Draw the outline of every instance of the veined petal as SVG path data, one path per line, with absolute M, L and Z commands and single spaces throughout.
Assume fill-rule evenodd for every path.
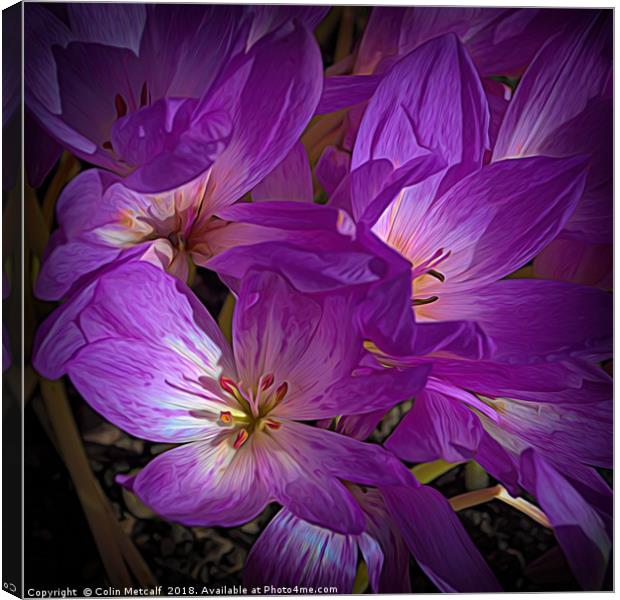
M 412 52 L 394 66 L 380 84 L 368 105 L 358 135 L 353 155 L 353 169 L 369 159 L 387 158 L 398 166 L 427 151 L 439 154 L 449 166 L 461 164 L 463 174 L 480 165 L 484 150 L 488 145 L 488 108 L 482 86 L 469 56 L 455 36 L 447 35 L 430 41 Z
M 266 482 L 274 498 L 296 516 L 310 523 L 344 534 L 360 534 L 364 529 L 364 515 L 354 498 L 342 482 L 338 480 L 320 460 L 325 453 L 309 445 L 306 441 L 292 440 L 288 429 L 293 425 L 285 420 L 277 431 L 267 430 L 254 433 L 254 449 L 261 479 Z M 302 425 L 296 425 L 297 428 L 312 428 Z
M 459 462 L 471 459 L 475 456 L 483 431 L 478 417 L 458 400 L 450 398 L 440 391 L 429 388 L 417 395 L 413 406 L 385 443 L 386 448 L 405 460 L 415 462 L 425 462 L 442 458 L 449 462 Z
M 168 451 L 154 459 L 132 480 L 126 484 L 149 507 L 164 518 L 191 526 L 216 526 L 231 527 L 240 525 L 256 517 L 269 502 L 270 496 L 257 472 L 257 462 L 252 449 L 254 440 L 250 440 L 239 449 L 233 449 L 229 433 L 223 436 L 215 435 L 203 441 L 190 443 Z
M 521 457 L 521 465 L 523 484 L 537 499 L 554 527 L 554 532 L 575 575 L 585 590 L 599 590 L 601 586 L 611 551 L 611 542 L 605 530 L 604 524 L 593 508 L 587 503 L 569 482 L 535 451 L 528 448 Z
M 105 418 L 120 428 L 135 436 L 157 442 L 185 442 L 204 438 L 207 432 L 220 430 L 217 420 L 220 412 L 230 408 L 224 400 L 202 388 L 199 379 L 205 375 L 205 370 L 188 358 L 169 349 L 141 341 L 126 339 L 106 339 L 86 345 L 67 364 L 67 373 L 84 399 Z M 213 418 L 200 417 L 197 413 L 208 413 Z
M 381 490 L 391 517 L 398 526 L 411 552 L 421 567 L 442 592 L 469 592 L 476 593 L 502 590 L 498 582 L 473 543 L 446 499 L 437 491 L 427 486 L 408 485 L 386 488 Z
M 357 570 L 358 554 L 357 540 L 359 536 L 344 535 L 309 523 L 297 517 L 286 509 L 282 509 L 267 526 L 253 546 L 246 560 L 244 571 L 244 584 L 251 586 L 271 585 L 279 587 L 307 586 L 312 588 L 335 586 L 337 594 L 351 593 Z
M 586 174 L 586 163 L 582 158 L 560 159 L 535 157 L 523 159 L 502 161 L 485 167 L 462 180 L 437 201 L 424 219 L 421 215 L 406 224 L 406 234 L 402 234 L 403 242 L 386 240 L 402 252 L 414 265 L 428 259 L 440 249 L 449 254 L 439 267 L 445 279 L 444 283 L 430 276 L 420 277 L 415 283 L 413 292 L 424 297 L 459 290 L 469 290 L 504 277 L 524 265 L 558 234 L 570 216 L 582 193 Z M 424 313 L 431 305 L 420 307 Z
M 301 142 L 297 142 L 288 154 L 252 191 L 253 201 L 280 200 L 313 202 L 312 175 L 307 153 Z
M 198 366 L 203 372 L 202 386 L 215 387 L 221 373 L 236 376 L 230 348 L 219 328 L 205 308 L 185 285 L 147 262 L 139 261 L 125 263 L 106 271 L 59 308 L 42 326 L 38 333 L 34 363 L 39 372 L 49 378 L 57 378 L 66 371 L 68 362 L 77 351 L 100 340 L 135 340 L 170 352 L 171 356 L 180 355 Z
M 68 16 L 72 34 L 79 40 L 90 41 L 107 45 L 127 48 L 138 54 L 141 36 L 142 36 L 146 19 L 146 11 L 144 5 L 134 4 L 119 5 L 113 4 L 99 4 L 95 5 L 81 4 L 68 4 L 67 8 Z
M 608 358 L 612 351 L 612 295 L 606 292 L 570 283 L 530 279 L 514 279 L 496 282 L 468 293 L 446 293 L 441 295 L 437 301 L 427 307 L 426 314 L 438 320 L 462 319 L 475 321 L 491 339 L 495 347 L 493 355 L 494 360 L 511 362 L 528 363 L 539 361 L 556 361 L 579 356 L 597 360 Z
M 322 79 L 320 53 L 316 42 L 308 30 L 299 23 L 288 22 L 252 46 L 247 56 L 247 62 L 238 67 L 243 70 L 249 69 L 245 78 L 232 87 L 228 84 L 221 95 L 217 86 L 204 106 L 199 107 L 199 112 L 210 112 L 217 108 L 228 112 L 233 128 L 229 143 L 214 165 L 212 172 L 213 187 L 208 190 L 206 201 L 211 210 L 228 206 L 248 192 L 281 162 L 294 145 L 313 114 L 320 96 Z M 278 56 L 282 60 L 274 61 L 273 56 Z

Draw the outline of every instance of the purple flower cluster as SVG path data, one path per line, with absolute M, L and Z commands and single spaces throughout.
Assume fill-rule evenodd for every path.
M 612 468 L 612 386 L 602 363 L 612 355 L 611 233 L 611 18 L 609 12 L 519 9 L 375 8 L 357 49 L 324 78 L 321 54 L 312 31 L 327 12 L 323 7 L 69 4 L 61 11 L 26 3 L 26 100 L 29 117 L 61 146 L 92 165 L 67 184 L 57 204 L 58 227 L 49 242 L 35 290 L 39 299 L 64 301 L 39 329 L 33 364 L 45 378 L 68 376 L 85 400 L 105 418 L 134 436 L 178 445 L 120 482 L 161 516 L 192 526 L 236 526 L 252 520 L 272 501 L 282 506 L 247 556 L 245 578 L 248 584 L 334 586 L 342 593 L 351 592 L 361 554 L 374 592 L 410 592 L 410 554 L 442 592 L 482 592 L 500 587 L 445 497 L 413 476 L 410 463 L 475 461 L 514 496 L 531 495 L 544 512 L 580 585 L 599 590 L 608 576 L 611 547 L 612 493 L 596 468 Z M 214 270 L 236 298 L 231 344 L 187 284 L 195 267 Z M 313 166 L 300 139 L 313 116 L 341 111 L 341 144 L 326 146 Z M 389 410 L 410 398 L 414 404 L 382 446 L 367 440 Z M 313 202 L 318 184 L 327 195 L 327 203 Z

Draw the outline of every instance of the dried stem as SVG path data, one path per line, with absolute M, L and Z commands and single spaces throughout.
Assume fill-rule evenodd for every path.
M 500 500 L 522 512 L 546 528 L 553 528 L 543 511 L 525 499 L 512 497 L 503 486 L 498 484 L 492 487 L 465 493 L 454 497 L 449 500 L 452 507 L 456 512 L 494 500 Z

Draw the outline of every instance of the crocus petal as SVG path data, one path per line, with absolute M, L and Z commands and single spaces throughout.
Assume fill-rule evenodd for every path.
M 557 538 L 576 577 L 585 590 L 599 590 L 606 570 L 611 548 L 611 542 L 605 530 L 602 520 L 573 487 L 537 453 L 531 449 L 525 451 L 521 458 L 523 485 L 535 495 L 552 524 Z
M 413 292 L 422 296 L 438 295 L 450 291 L 477 288 L 512 273 L 533 258 L 563 227 L 576 205 L 583 190 L 586 163 L 582 158 L 560 159 L 534 157 L 523 159 L 503 161 L 486 166 L 461 181 L 435 202 L 430 212 L 425 215 L 410 203 L 407 209 L 410 220 L 406 221 L 399 215 L 400 229 L 394 228 L 393 235 L 401 238 L 387 241 L 396 247 L 415 264 L 430 257 L 440 249 L 451 254 L 439 266 L 445 278 L 445 283 L 431 277 L 418 278 Z M 416 311 L 420 316 L 433 309 L 433 304 L 418 307 Z
M 221 436 L 215 435 L 206 440 L 187 444 L 163 453 L 148 464 L 129 484 L 133 492 L 149 507 L 164 518 L 191 526 L 216 526 L 231 527 L 245 523 L 258 515 L 270 500 L 268 493 L 258 474 L 256 460 L 253 453 L 251 439 L 239 449 L 233 449 L 229 435 Z
M 458 401 L 450 398 L 439 391 L 429 388 L 417 395 L 413 406 L 385 443 L 386 447 L 404 460 L 415 462 L 425 462 L 442 458 L 449 462 L 459 462 L 471 459 L 475 456 L 483 431 L 477 416 Z
M 612 75 L 611 38 L 611 20 L 605 10 L 586 12 L 579 26 L 549 40 L 536 57 L 522 79 L 506 114 L 493 155 L 494 161 L 505 157 L 526 156 L 538 154 L 560 157 L 583 153 L 591 157 L 591 164 L 583 199 L 565 229 L 575 238 L 594 243 L 611 243 L 612 177 L 612 108 L 611 95 L 608 91 Z
M 313 428 L 284 421 L 277 431 L 256 432 L 254 450 L 261 477 L 266 482 L 276 500 L 298 517 L 313 524 L 344 534 L 360 534 L 364 529 L 364 515 L 348 489 L 330 472 L 328 466 L 323 466 L 321 459 L 326 452 L 318 452 L 304 440 L 300 442 L 291 435 L 291 428 L 296 427 L 295 431 Z
M 300 24 L 287 23 L 255 44 L 240 68 L 248 74 L 234 86 L 226 82 L 226 88 L 217 87 L 204 106 L 199 107 L 198 111 L 207 113 L 217 109 L 227 112 L 234 127 L 229 144 L 214 164 L 211 177 L 217 188 L 210 190 L 207 201 L 212 210 L 229 205 L 249 191 L 276 167 L 282 161 L 298 139 L 310 119 L 319 100 L 321 89 L 321 59 L 318 45 L 308 30 Z M 278 56 L 282 60 L 274 61 L 273 56 Z
M 296 6 L 278 5 L 258 5 L 249 7 L 252 17 L 252 27 L 248 39 L 248 47 L 252 45 L 259 39 L 280 26 L 286 21 L 294 19 L 306 26 L 309 31 L 313 31 L 329 11 L 329 7 L 325 6 L 304 6 L 300 5 Z
M 369 103 L 360 126 L 353 154 L 352 167 L 356 167 L 370 159 L 387 158 L 398 166 L 424 153 L 431 152 L 438 155 L 451 170 L 450 179 L 460 177 L 480 166 L 483 154 L 489 143 L 488 138 L 489 111 L 481 83 L 469 56 L 455 36 L 448 35 L 432 40 L 409 54 L 395 65 L 381 82 Z M 445 172 L 417 189 L 418 197 L 433 196 Z
M 270 522 L 253 546 L 246 560 L 244 571 L 244 583 L 249 586 L 304 587 L 336 587 L 336 593 L 351 593 L 356 574 L 358 557 L 357 536 L 347 536 L 311 524 L 298 518 L 284 508 Z
M 553 279 L 609 289 L 612 283 L 611 276 L 613 261 L 613 246 L 609 244 L 592 244 L 578 240 L 555 238 L 534 260 L 534 272 L 536 276 L 545 279 Z
M 40 299 L 49 301 L 56 300 L 66 297 L 73 286 L 80 278 L 112 262 L 121 255 L 121 249 L 95 242 L 91 239 L 74 239 L 66 243 L 57 243 L 56 239 L 61 240 L 63 235 L 59 231 L 59 235 L 53 236 L 50 241 L 51 246 L 35 283 L 34 294 Z
M 372 96 L 381 80 L 381 76 L 367 75 L 356 75 L 352 76 L 333 76 L 325 79 L 321 98 L 316 110 L 316 114 L 325 114 L 337 111 L 354 105 L 367 100 Z
M 28 99 L 34 98 L 52 113 L 61 114 L 61 103 L 57 80 L 57 69 L 51 49 L 53 45 L 65 46 L 71 40 L 71 34 L 66 25 L 59 20 L 43 5 L 34 3 L 24 8 L 24 35 L 33 42 L 28 47 L 24 84 Z
M 381 489 L 382 493 L 391 516 L 398 526 L 411 552 L 423 570 L 442 592 L 468 592 L 475 593 L 497 591 L 501 590 L 499 584 L 463 527 L 457 516 L 445 498 L 438 491 L 426 486 L 409 485 Z
M 444 293 L 429 311 L 438 320 L 459 319 L 476 321 L 490 337 L 495 345 L 494 360 L 524 363 L 539 361 L 556 361 L 579 356 L 597 360 L 608 358 L 612 351 L 612 295 L 606 292 L 569 283 L 529 279 L 499 281 L 468 294 Z
M 146 11 L 144 5 L 132 4 L 123 5 L 107 4 L 96 5 L 80 4 L 68 4 L 67 11 L 71 30 L 76 39 L 95 42 L 111 46 L 125 47 L 138 54 L 140 42 L 146 19 Z
M 321 155 L 321 156 L 315 167 L 315 174 L 319 182 L 324 189 L 330 199 L 350 169 L 350 154 L 339 149 L 333 146 L 328 146 Z
M 391 485 L 407 482 L 410 476 L 406 468 L 390 453 L 377 444 L 364 443 L 331 431 L 306 425 L 292 421 L 287 421 L 273 434 L 273 438 L 283 447 L 288 449 L 292 457 L 304 465 L 311 467 L 313 462 L 323 473 L 348 481 L 370 486 Z M 274 417 L 279 414 L 274 410 Z
M 308 156 L 304 147 L 301 142 L 297 142 L 282 162 L 264 179 L 252 191 L 253 201 L 278 200 L 313 202 L 312 175 Z
M 207 410 L 215 416 L 229 407 L 224 401 L 210 395 L 200 384 L 199 380 L 207 371 L 195 362 L 170 348 L 160 347 L 140 341 L 125 339 L 109 339 L 89 344 L 70 360 L 66 372 L 84 399 L 105 418 L 120 428 L 135 436 L 158 442 L 185 442 L 204 438 L 207 431 L 219 428 L 216 421 L 198 417 L 193 415 Z
M 124 263 L 106 271 L 59 308 L 38 330 L 34 364 L 40 373 L 54 380 L 64 373 L 73 355 L 86 345 L 105 339 L 132 339 L 156 346 L 162 346 L 205 367 L 204 375 L 218 376 L 222 370 L 236 376 L 230 348 L 219 328 L 205 308 L 185 285 L 147 262 L 138 261 Z M 133 286 L 127 286 L 127 281 L 132 281 Z

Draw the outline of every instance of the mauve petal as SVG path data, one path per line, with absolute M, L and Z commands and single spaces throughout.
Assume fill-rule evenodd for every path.
M 310 31 L 314 30 L 329 11 L 329 7 L 325 6 L 307 6 L 299 5 L 295 6 L 285 5 L 256 5 L 247 7 L 252 17 L 252 26 L 247 43 L 248 47 L 252 45 L 258 40 L 279 27 L 284 23 L 293 19 L 301 23 Z
M 312 389 L 303 394 L 292 395 L 290 401 L 283 402 L 278 412 L 299 420 L 319 419 L 341 415 L 352 415 L 380 410 L 387 411 L 396 404 L 411 398 L 422 389 L 430 368 L 423 366 L 401 370 L 394 368 L 360 368 L 361 372 L 346 376 L 330 384 L 325 381 L 318 384 L 318 390 Z M 312 361 L 305 363 L 307 380 L 317 379 L 316 373 L 310 372 L 311 366 L 316 364 L 321 355 L 315 351 Z M 324 351 L 329 354 L 330 347 L 326 346 Z M 333 369 L 329 374 L 333 377 Z M 341 315 L 340 322 L 345 317 Z
M 237 450 L 233 449 L 229 435 L 211 437 L 201 442 L 195 442 L 178 447 L 162 454 L 149 463 L 130 484 L 133 492 L 149 507 L 164 518 L 191 526 L 210 527 L 214 526 L 231 527 L 243 524 L 255 518 L 264 508 L 270 500 L 269 494 L 258 473 L 258 465 L 252 449 L 253 439 Z
M 121 255 L 122 250 L 96 241 L 90 236 L 81 237 L 65 240 L 62 232 L 57 232 L 50 240 L 50 244 L 40 271 L 35 282 L 34 291 L 35 296 L 41 300 L 54 301 L 66 297 L 80 279 L 86 275 L 112 262 Z
M 457 516 L 446 499 L 437 491 L 429 487 L 408 485 L 381 489 L 382 493 L 391 516 L 399 528 L 411 552 L 423 570 L 442 592 L 469 592 L 473 593 L 502 591 L 499 584 L 478 550 L 470 539 Z
M 379 543 L 381 554 L 380 556 L 377 548 L 372 555 L 364 554 L 368 569 L 371 588 L 375 593 L 407 593 L 411 591 L 411 582 L 409 574 L 409 552 L 398 528 L 390 516 L 380 491 L 373 488 L 353 488 L 354 494 L 366 515 L 366 530 L 370 539 Z M 363 551 L 363 536 L 357 540 Z
M 312 174 L 307 153 L 301 141 L 296 143 L 287 155 L 252 191 L 252 197 L 254 201 L 284 200 L 292 201 L 313 202 Z
M 233 318 L 233 340 L 237 367 L 241 380 L 249 387 L 258 385 L 260 377 L 267 374 L 273 374 L 277 386 L 289 380 L 291 372 L 306 353 L 321 319 L 322 310 L 320 305 L 312 299 L 292 289 L 280 276 L 267 272 L 248 275 L 242 282 Z M 293 380 L 287 383 L 293 388 L 289 392 L 294 395 L 299 392 L 297 381 Z
M 540 401 L 506 398 L 497 398 L 492 401 L 499 411 L 495 422 L 489 422 L 484 426 L 496 440 L 507 448 L 517 450 L 528 447 L 536 448 L 538 452 L 556 460 L 568 463 L 577 462 L 608 468 L 613 467 L 612 454 L 612 406 L 611 387 L 608 391 L 609 396 L 605 401 L 580 403 L 576 400 L 561 402 L 547 402 L 543 396 Z
M 480 166 L 484 152 L 488 145 L 489 110 L 481 83 L 469 56 L 455 36 L 447 35 L 432 40 L 409 54 L 395 65 L 382 81 L 368 104 L 356 140 L 352 162 L 353 169 L 370 159 L 386 158 L 399 166 L 420 155 L 430 152 L 440 156 L 448 170 L 445 186 Z M 446 171 L 416 189 L 416 195 L 422 197 L 434 195 Z
M 308 440 L 300 440 L 290 433 L 299 434 L 299 429 L 315 430 L 309 426 L 283 421 L 279 430 L 256 432 L 254 449 L 261 479 L 268 484 L 274 498 L 296 516 L 310 523 L 344 534 L 360 534 L 364 529 L 364 516 L 359 506 L 347 488 L 330 471 L 329 464 L 325 465 L 322 459 L 328 456 L 324 448 L 309 444 Z
M 102 148 L 103 144 L 110 141 L 111 127 L 117 117 L 116 98 L 120 94 L 130 112 L 138 109 L 136 98 L 140 99 L 141 87 L 145 79 L 144 69 L 137 56 L 129 49 L 90 43 L 72 42 L 65 48 L 57 47 L 53 49 L 58 71 L 58 83 L 62 100 L 62 118 L 70 127 L 96 144 L 100 153 L 104 152 L 108 156 Z M 99 164 L 98 155 L 86 155 L 88 161 Z M 118 165 L 116 170 L 121 170 L 122 166 Z
M 221 400 L 208 394 L 198 381 L 206 372 L 200 365 L 173 349 L 142 341 L 127 339 L 107 339 L 87 345 L 70 360 L 67 367 L 67 373 L 82 396 L 96 411 L 118 427 L 135 436 L 157 442 L 176 443 L 203 439 L 208 431 L 219 431 L 216 419 L 220 411 L 227 409 L 227 405 Z M 212 412 L 214 420 L 193 416 L 192 411 L 204 411 Z
M 440 249 L 450 253 L 437 268 L 444 274 L 446 282 L 430 277 L 419 278 L 414 288 L 416 295 L 424 296 L 437 295 L 441 299 L 442 293 L 474 289 L 508 275 L 528 262 L 561 230 L 572 212 L 582 192 L 586 173 L 586 164 L 582 158 L 558 159 L 543 157 L 533 157 L 516 160 L 508 160 L 486 166 L 462 180 L 437 201 L 425 218 L 420 212 L 415 213 L 417 218 L 406 223 L 406 231 L 401 234 L 402 240 L 386 240 L 404 253 L 414 265 L 430 258 Z M 417 312 L 431 318 L 434 303 L 418 307 Z
M 577 357 L 602 360 L 610 357 L 612 352 L 612 295 L 601 290 L 564 282 L 529 279 L 511 279 L 496 282 L 466 294 L 444 293 L 428 312 L 438 320 L 458 319 L 475 321 L 491 339 L 495 347 L 493 354 L 494 360 L 516 363 L 530 363 L 540 361 L 552 362 Z
M 90 4 L 71 3 L 66 5 L 72 34 L 76 39 L 104 44 L 110 46 L 116 46 L 131 49 L 137 56 L 146 18 L 146 11 L 144 5 L 134 4 Z
M 255 44 L 232 77 L 237 77 L 242 72 L 246 72 L 245 78 L 237 82 L 235 89 L 224 81 L 226 96 L 222 96 L 220 87 L 216 87 L 199 110 L 210 112 L 216 108 L 228 112 L 233 129 L 229 144 L 213 166 L 211 177 L 216 189 L 210 189 L 207 201 L 212 210 L 227 206 L 248 192 L 282 161 L 298 139 L 312 116 L 320 96 L 322 80 L 320 53 L 316 41 L 301 24 L 287 23 Z
M 216 379 L 222 371 L 236 376 L 230 348 L 217 324 L 187 286 L 149 263 L 142 261 L 125 263 L 107 270 L 58 309 L 39 329 L 34 364 L 43 375 L 49 378 L 57 378 L 66 370 L 66 362 L 83 346 L 105 339 L 135 339 L 154 346 L 167 347 L 172 354 L 185 355 L 204 367 L 204 386 L 209 378 Z
M 357 536 L 347 536 L 303 521 L 286 509 L 282 509 L 270 522 L 254 544 L 246 560 L 243 575 L 245 585 L 254 587 L 258 586 L 295 587 L 336 587 L 336 594 L 352 593 L 353 585 L 356 576 L 358 559 Z
M 147 18 L 140 46 L 140 57 L 147 75 L 148 91 L 153 100 L 163 97 L 176 98 L 201 98 L 210 88 L 230 60 L 237 37 L 242 30 L 243 8 L 239 6 L 153 4 L 146 6 Z
M 601 385 L 603 389 L 610 384 L 601 368 L 593 372 L 582 363 L 569 362 L 559 363 L 511 364 L 486 361 L 453 360 L 437 357 L 433 359 L 433 374 L 448 382 L 490 397 L 514 397 L 533 400 L 560 401 L 570 398 L 577 398 L 582 402 L 601 400 L 608 393 L 603 391 L 601 395 L 597 390 Z M 578 396 L 580 388 L 587 386 L 586 394 Z
M 405 460 L 412 462 L 426 462 L 442 458 L 449 462 L 459 462 L 469 460 L 475 456 L 483 431 L 482 427 L 477 416 L 457 400 L 449 397 L 440 391 L 430 387 L 417 395 L 413 406 L 385 443 L 386 448 Z
M 537 277 L 565 281 L 608 289 L 612 287 L 613 246 L 609 244 L 592 244 L 572 239 L 555 238 L 534 260 L 534 272 Z
M 321 155 L 321 156 L 315 167 L 315 174 L 320 184 L 324 189 L 331 200 L 333 194 L 349 172 L 350 168 L 351 157 L 349 153 L 341 150 L 334 146 L 328 146 Z
M 48 10 L 43 4 L 35 3 L 29 3 L 24 9 L 24 38 L 31 40 L 25 50 L 25 59 L 24 83 L 27 101 L 35 98 L 40 103 L 50 112 L 57 115 L 62 112 L 57 76 L 58 71 L 51 49 L 53 45 L 67 46 L 71 38 L 71 34 L 67 27 Z
M 338 111 L 368 100 L 372 96 L 382 79 L 382 76 L 372 75 L 347 75 L 343 76 L 337 76 L 327 77 L 324 82 L 322 95 L 316 110 L 316 114 L 325 114 Z
M 494 356 L 495 348 L 493 341 L 476 321 L 464 321 L 448 320 L 441 322 L 420 322 L 416 324 L 416 335 L 412 353 L 409 357 L 402 356 L 397 358 L 400 364 L 417 364 L 420 357 L 435 354 L 456 356 L 473 360 L 480 360 Z
M 287 449 L 290 455 L 301 464 L 305 464 L 310 471 L 313 465 L 327 475 L 351 482 L 369 486 L 396 485 L 408 482 L 411 476 L 407 470 L 395 456 L 377 444 L 364 443 L 335 432 L 287 420 L 273 435 L 282 448 Z
M 563 135 L 562 129 L 586 110 L 590 101 L 602 95 L 611 75 L 611 23 L 608 16 L 602 11 L 598 13 L 590 13 L 578 28 L 554 37 L 546 43 L 522 78 L 505 117 L 493 154 L 494 161 L 509 157 L 525 156 L 544 153 L 550 148 L 556 149 L 554 156 L 563 156 L 591 151 L 597 148 L 599 139 L 584 136 L 568 138 Z M 555 137 L 561 133 L 561 138 L 564 148 L 559 147 Z
M 520 82 L 500 131 L 492 159 L 540 154 L 559 157 L 581 154 L 590 156 L 590 166 L 584 195 L 576 211 L 566 226 L 566 233 L 577 239 L 594 243 L 609 243 L 612 238 L 611 218 L 612 206 L 612 103 L 608 89 L 612 75 L 612 59 L 611 20 L 606 11 L 587 12 L 580 25 L 550 40 L 540 52 Z
M 521 455 L 521 465 L 523 484 L 537 499 L 553 526 L 555 534 L 570 565 L 581 586 L 586 590 L 596 590 L 600 589 L 610 555 L 611 543 L 601 519 L 568 481 L 532 449 L 528 449 Z

